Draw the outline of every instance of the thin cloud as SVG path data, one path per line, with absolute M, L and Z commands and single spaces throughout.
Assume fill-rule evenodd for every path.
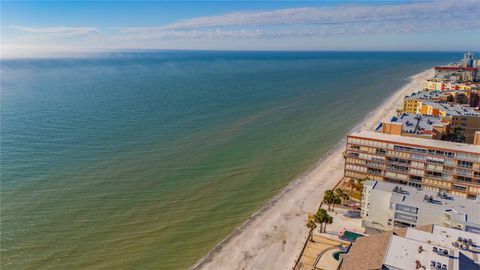
M 362 34 L 417 32 L 424 32 L 475 29 L 479 22 L 480 6 L 477 1 L 443 1 L 439 2 L 419 2 L 403 4 L 371 6 L 348 5 L 333 7 L 311 8 L 297 8 L 255 12 L 237 12 L 214 16 L 199 17 L 183 20 L 167 25 L 155 27 L 131 27 L 109 28 L 121 34 L 150 39 L 155 38 L 274 38 L 287 37 L 324 36 Z
M 460 18 L 477 18 L 480 11 L 480 6 L 477 1 L 467 1 L 438 1 L 392 5 L 372 6 L 346 5 L 333 7 L 311 8 L 307 7 L 275 10 L 271 11 L 251 12 L 239 12 L 229 13 L 222 15 L 198 17 L 179 21 L 172 24 L 155 28 L 143 28 L 146 29 L 177 30 L 216 27 L 249 26 L 285 25 L 304 24 L 317 24 L 321 25 L 384 22 L 415 21 L 430 20 L 434 19 L 440 21 L 445 19 Z M 126 32 L 135 28 L 125 28 Z
M 94 27 L 70 27 L 64 26 L 42 27 L 38 27 L 16 26 L 9 26 L 9 28 L 15 29 L 28 34 L 40 35 L 54 37 L 66 37 L 79 36 L 92 35 L 101 34 L 101 32 L 98 28 Z

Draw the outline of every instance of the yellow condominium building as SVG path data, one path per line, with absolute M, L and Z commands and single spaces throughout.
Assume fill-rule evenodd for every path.
M 429 91 L 433 91 L 437 90 L 439 91 L 460 90 L 474 90 L 479 89 L 479 84 L 477 83 L 456 83 L 452 82 L 432 81 L 426 81 L 424 85 L 424 89 Z
M 464 142 L 469 143 L 473 143 L 474 139 L 474 135 L 476 131 L 480 131 L 480 112 L 471 107 L 463 105 L 456 104 L 422 99 L 417 97 L 407 97 L 404 101 L 404 111 L 410 114 L 417 114 L 427 116 L 441 117 L 443 122 L 450 123 L 450 130 L 453 131 L 457 128 L 464 138 Z
M 480 116 L 480 112 L 471 107 L 466 104 L 459 104 L 438 100 L 434 100 L 424 99 L 417 97 L 405 97 L 404 102 L 403 110 L 408 113 L 413 114 L 418 114 L 436 116 L 440 116 L 445 117 L 451 115 L 461 115 Z
M 366 131 L 354 132 L 347 136 L 347 142 L 345 156 L 345 176 L 351 178 L 360 180 L 365 179 L 387 181 L 437 191 L 442 191 L 469 198 L 475 198 L 480 195 L 480 145 L 467 144 L 395 135 Z
M 428 92 L 422 91 L 424 92 L 420 92 L 414 93 L 409 96 L 405 97 L 404 102 L 403 111 L 412 114 L 416 114 L 420 113 L 421 108 L 425 101 L 442 101 L 444 97 L 444 94 L 438 91 L 432 91 Z

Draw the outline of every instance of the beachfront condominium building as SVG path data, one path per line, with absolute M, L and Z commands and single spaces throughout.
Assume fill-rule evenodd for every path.
M 418 93 L 405 98 L 404 101 L 403 111 L 412 114 L 417 114 L 427 116 L 441 117 L 443 123 L 450 123 L 450 132 L 458 132 L 462 142 L 469 143 L 473 143 L 475 134 L 476 131 L 480 131 L 480 112 L 474 108 L 464 105 L 443 101 L 438 93 L 428 92 Z M 462 95 L 459 94 L 456 101 L 468 103 L 470 101 L 465 96 L 465 101 L 461 100 Z
M 412 270 L 416 269 L 421 270 L 480 270 L 480 235 L 435 225 L 420 226 L 422 227 L 401 229 L 374 235 L 358 238 L 349 249 L 347 254 L 343 255 L 338 270 Z
M 383 122 L 377 127 L 376 131 L 388 134 L 423 138 L 430 139 L 437 139 L 439 140 L 448 135 L 449 131 L 449 122 L 443 122 L 442 118 L 438 116 L 433 116 L 403 113 L 401 115 L 392 117 L 389 121 Z
M 480 145 L 467 144 L 395 135 L 366 131 L 361 131 L 348 134 L 345 155 L 345 176 L 354 179 L 365 179 L 385 181 L 419 187 L 435 191 L 447 192 L 464 197 L 475 198 L 480 195 Z
M 418 188 L 393 184 L 388 182 L 380 181 L 373 181 L 369 180 L 364 183 L 364 187 L 362 195 L 362 226 L 368 229 L 374 229 L 382 231 L 391 230 L 395 228 L 415 227 L 430 224 L 434 224 L 480 234 L 480 197 L 475 200 L 465 198 L 460 196 Z
M 450 91 L 445 93 L 437 91 L 430 92 L 425 92 L 415 93 L 404 98 L 403 111 L 414 114 L 419 114 L 439 116 L 445 117 L 451 115 L 471 115 L 480 116 L 480 113 L 473 107 L 469 107 L 470 97 L 474 98 L 476 94 L 470 95 L 470 93 Z
M 451 103 L 463 105 L 467 107 L 469 106 L 473 109 L 479 106 L 480 90 L 453 90 L 441 91 L 435 90 L 433 91 L 425 91 L 413 93 L 405 98 L 403 110 L 410 113 L 416 113 L 419 107 L 419 102 L 426 101 L 431 101 L 447 103 Z
M 469 116 L 480 117 L 480 112 L 476 111 L 475 108 L 468 106 L 469 99 L 466 95 L 458 93 L 453 93 L 449 96 L 439 96 L 436 98 L 436 96 L 432 96 L 432 99 L 425 98 L 423 94 L 419 94 L 410 96 L 404 99 L 404 103 L 403 110 L 409 113 L 438 116 L 446 117 L 451 116 Z M 449 103 L 448 100 L 453 100 Z M 425 93 L 431 93 L 430 91 Z

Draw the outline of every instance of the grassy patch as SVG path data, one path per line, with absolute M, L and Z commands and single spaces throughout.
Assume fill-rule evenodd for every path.
M 355 200 L 361 201 L 362 195 L 363 194 L 359 191 L 349 191 L 348 193 L 349 197 Z

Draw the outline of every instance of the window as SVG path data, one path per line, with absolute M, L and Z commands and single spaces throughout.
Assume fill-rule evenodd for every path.
M 418 148 L 406 147 L 404 146 L 394 145 L 394 150 L 401 151 L 410 152 L 423 153 L 423 154 L 427 153 L 427 151 L 426 149 Z
M 397 204 L 395 208 L 396 210 L 400 211 L 407 212 L 415 214 L 419 213 L 418 212 L 418 208 L 416 207 L 409 206 L 407 205 Z
M 440 178 L 442 177 L 442 173 L 438 172 L 431 171 L 427 171 L 426 174 L 428 176 L 430 176 Z
M 388 169 L 396 171 L 406 172 L 408 171 L 408 167 L 407 166 L 403 166 L 392 164 L 388 164 Z
M 415 216 L 410 215 L 396 212 L 395 215 L 395 219 L 412 223 L 416 223 L 417 217 Z
M 457 179 L 458 181 L 471 182 L 472 182 L 472 179 L 468 177 L 460 176 L 458 176 Z
M 368 168 L 367 171 L 367 173 L 374 174 L 378 174 L 379 176 L 382 172 L 382 170 L 373 168 Z
M 458 168 L 459 167 L 466 168 L 472 168 L 473 166 L 473 162 L 459 160 L 457 163 Z
M 410 175 L 409 178 L 410 180 L 416 182 L 420 182 L 422 181 L 422 177 L 418 176 L 416 176 Z

